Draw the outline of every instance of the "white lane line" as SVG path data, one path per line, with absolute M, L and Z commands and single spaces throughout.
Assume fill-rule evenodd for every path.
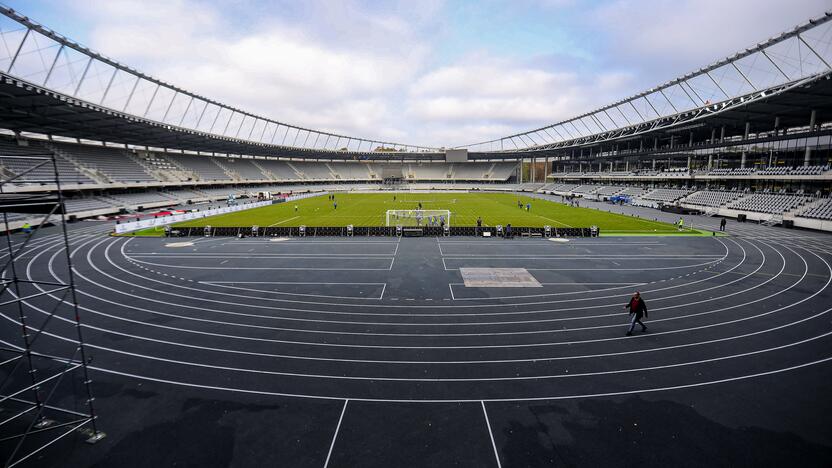
M 490 423 L 486 409 L 484 401 L 480 401 L 482 408 L 483 413 L 487 427 L 492 446 L 494 452 L 496 463 L 498 468 L 501 468 L 501 464 L 499 454 L 495 442 L 492 429 Z
M 348 312 L 338 312 L 303 309 L 293 309 L 284 307 L 270 308 L 258 305 L 252 305 L 252 307 L 285 310 L 344 315 L 356 315 Z M 111 265 L 127 274 L 135 276 L 139 278 L 151 281 L 156 281 L 151 279 L 137 275 L 122 268 L 115 264 L 109 256 L 109 249 L 115 244 L 111 243 L 105 250 L 105 257 Z M 730 269 L 711 278 L 712 279 L 723 275 L 743 265 L 747 257 L 745 250 L 741 245 L 737 245 L 743 253 L 742 261 Z M 122 282 L 127 285 L 134 285 L 102 272 L 92 264 L 91 251 L 87 253 L 87 261 L 97 270 L 106 276 L 118 282 Z M 484 313 L 487 315 L 511 315 L 521 313 L 537 313 L 550 312 L 553 310 L 541 310 L 537 311 L 512 312 L 500 313 Z M 713 287 L 698 291 L 699 293 L 730 285 L 746 278 L 746 275 L 726 284 L 717 285 Z M 766 262 L 766 256 L 760 249 L 752 244 L 752 246 L 760 252 L 763 258 L 762 261 L 755 272 L 760 270 Z M 659 300 L 665 300 L 689 295 L 694 293 L 686 293 L 667 297 L 654 299 L 654 301 Z M 206 292 L 200 289 L 174 285 L 179 288 L 196 291 L 202 294 Z M 650 292 L 675 289 L 681 286 L 672 286 L 665 288 L 660 288 Z M 237 304 L 224 301 L 208 300 L 212 302 L 224 304 Z M 598 308 L 607 307 L 607 305 L 599 305 L 597 306 L 585 306 L 584 309 L 589 308 Z M 541 303 L 550 304 L 564 302 L 566 301 L 545 301 Z M 561 308 L 557 310 L 578 310 L 582 308 L 573 307 L 571 308 Z M 610 298 L 616 296 L 607 296 L 598 298 L 579 299 L 586 300 Z M 438 314 L 411 314 L 413 315 L 428 316 L 433 316 Z M 520 323 L 539 322 L 537 321 L 526 321 L 522 322 L 508 322 L 511 323 Z M 221 293 L 221 294 L 236 297 L 243 297 L 238 295 Z M 699 283 L 707 280 L 707 279 L 697 281 L 688 283 L 689 284 Z M 471 315 L 469 314 L 439 314 L 440 315 Z M 542 321 L 560 321 L 560 319 L 541 320 Z M 106 289 L 112 289 L 93 282 L 95 284 Z M 122 244 L 121 249 L 123 253 L 126 244 Z M 302 301 L 289 301 L 285 300 L 281 302 L 304 302 Z M 783 256 L 778 252 L 783 262 L 785 263 Z M 137 286 L 144 289 L 150 289 L 143 286 Z M 222 313 L 222 311 L 210 310 L 214 312 Z M 101 240 L 96 246 L 106 241 Z M 160 301 L 170 306 L 171 303 Z M 700 301 L 694 304 L 705 302 L 706 301 Z M 134 296 L 138 298 L 145 298 L 140 296 Z M 483 306 L 491 306 L 491 304 L 486 304 Z M 361 322 L 361 324 L 370 324 L 365 322 Z M 368 307 L 375 307 L 372 304 Z M 404 307 L 402 306 L 391 306 L 394 307 Z M 439 307 L 449 307 L 447 306 L 436 306 Z M 125 294 L 122 290 L 120 294 Z M 655 309 L 653 310 L 660 310 L 663 308 Z M 753 272 L 747 276 L 753 275 Z M 573 302 L 576 300 L 572 300 L 568 302 Z M 158 283 L 169 284 L 163 282 Z M 725 297 L 715 298 L 720 299 Z
M 331 456 L 341 425 L 344 416 L 349 400 L 344 400 L 344 404 L 337 424 L 327 456 L 325 461 L 324 468 L 327 468 L 330 460 Z
M 477 314 L 446 313 L 442 314 L 428 314 L 422 313 L 409 315 L 416 316 L 455 316 L 478 315 L 508 315 L 536 313 L 546 313 L 556 311 L 593 309 L 609 307 L 608 303 L 602 305 L 553 309 L 549 309 L 515 312 L 477 312 Z M 766 254 L 755 245 L 751 244 L 762 255 L 762 260 L 760 264 L 754 272 L 730 282 L 699 290 L 693 292 L 680 294 L 659 298 L 654 298 L 653 301 L 666 300 L 682 297 L 717 289 L 730 285 L 750 277 L 762 268 L 766 262 Z M 114 243 L 110 243 L 105 250 L 105 257 L 109 264 L 125 273 L 147 281 L 156 282 L 173 286 L 202 294 L 208 292 L 198 288 L 176 285 L 155 280 L 135 274 L 118 266 L 110 257 L 109 252 Z M 274 310 L 281 310 L 305 312 L 314 312 L 323 314 L 346 315 L 367 315 L 359 313 L 329 311 L 323 310 L 299 309 L 283 307 L 268 307 L 256 304 L 254 304 L 249 307 Z M 545 301 L 514 304 L 508 304 L 507 306 L 544 304 L 548 305 L 569 302 L 617 298 L 617 296 L 604 296 L 579 299 L 552 301 Z M 742 258 L 738 264 L 727 270 L 712 277 L 687 283 L 686 286 L 712 280 L 731 272 L 744 264 L 747 258 L 747 253 L 742 245 L 735 243 L 743 253 Z M 132 287 L 136 286 L 140 288 L 154 291 L 154 293 L 161 292 L 165 294 L 176 295 L 159 290 L 153 289 L 127 282 L 113 276 L 100 271 L 94 264 L 91 257 L 92 251 L 87 252 L 87 262 L 94 268 L 101 273 L 114 281 L 123 283 Z M 431 306 L 431 308 L 444 308 L 453 307 L 457 308 L 472 307 L 488 307 L 505 306 L 504 304 L 479 304 L 468 306 L 464 305 L 444 306 Z M 498 324 L 531 323 L 551 321 L 560 321 L 565 319 L 551 319 L 547 320 L 520 321 L 508 322 L 497 322 L 488 324 Z M 650 290 L 645 290 L 642 292 L 655 292 L 676 289 L 683 285 L 678 285 Z M 270 301 L 312 304 L 321 304 L 309 301 L 273 300 L 266 298 L 264 300 Z M 226 301 L 203 299 L 211 302 L 222 304 L 240 304 L 237 302 L 231 303 Z M 244 296 L 234 294 L 222 293 L 217 294 L 239 298 Z M 92 282 L 94 284 L 105 289 L 116 291 L 98 283 Z M 777 252 L 784 264 L 781 271 L 785 268 L 785 260 L 781 253 Z M 379 323 L 355 322 L 364 325 L 377 324 Z M 706 300 L 687 304 L 692 305 L 707 302 Z M 724 299 L 729 296 L 722 296 L 708 300 Z M 385 305 L 384 307 L 392 307 L 397 308 L 406 306 Z M 369 304 L 362 307 L 382 307 Z M 222 313 L 224 312 L 212 309 L 204 309 L 215 312 Z M 124 242 L 121 247 L 122 255 L 126 244 Z M 106 239 L 100 241 L 95 247 L 106 241 Z M 169 305 L 173 304 L 163 301 L 157 301 Z M 133 296 L 142 299 L 146 299 L 144 296 Z M 652 310 L 662 310 L 666 308 L 655 308 Z M 121 294 L 127 294 L 122 291 L 117 291 Z M 588 317 L 592 318 L 603 317 L 602 316 Z M 346 306 L 351 304 L 341 304 L 339 305 Z M 745 292 L 751 290 L 749 289 L 741 292 Z M 430 322 L 424 325 L 431 325 Z M 730 295 L 735 295 L 739 293 L 734 293 Z M 283 319 L 292 320 L 284 317 Z M 146 298 L 152 301 L 153 299 Z
M 272 294 L 332 299 L 374 300 L 381 300 L 387 283 L 349 283 L 327 282 L 250 282 L 246 281 L 236 282 L 232 281 L 228 282 L 224 281 L 200 281 L 197 283 L 236 290 Z M 360 296 L 343 296 L 323 294 L 303 293 L 252 288 L 234 285 L 249 285 L 251 284 L 294 285 L 322 285 L 326 286 L 335 285 L 368 286 L 375 286 L 382 285 L 382 290 L 378 297 Z
M 456 301 L 481 301 L 511 299 L 522 299 L 561 296 L 572 296 L 584 294 L 604 292 L 633 287 L 639 287 L 650 283 L 539 283 L 542 285 L 578 285 L 618 285 L 613 287 L 594 289 L 576 290 L 561 292 L 499 296 L 472 297 L 452 298 Z M 452 293 L 454 287 L 464 286 L 464 283 L 449 283 Z M 462 290 L 482 290 L 486 288 L 474 287 L 466 287 Z M 487 288 L 488 289 L 501 289 L 499 288 Z
M 654 322 L 658 321 L 673 320 L 688 317 L 709 314 L 735 308 L 740 306 L 762 301 L 772 296 L 772 295 L 751 302 L 733 306 L 714 311 L 710 311 L 673 318 L 654 320 Z M 663 332 L 659 334 L 681 332 L 713 326 L 736 322 L 770 314 L 771 312 L 729 322 L 722 322 L 715 325 L 707 325 L 703 327 L 697 327 L 690 329 L 677 330 L 672 332 Z M 193 331 L 191 330 L 162 326 L 162 328 L 171 328 L 180 331 L 210 335 L 215 336 L 221 336 L 225 338 L 236 338 L 232 335 L 223 335 L 211 333 Z M 89 310 L 94 313 L 107 316 L 109 317 L 134 322 L 131 320 L 125 319 L 81 307 L 82 309 Z M 607 326 L 593 327 L 585 327 L 573 329 L 571 330 L 579 330 L 601 328 L 608 328 L 618 326 L 616 325 L 605 325 Z M 507 332 L 505 333 L 473 334 L 477 335 L 510 334 L 521 334 L 536 333 L 534 332 Z M 796 305 L 810 299 L 820 293 L 818 292 L 792 305 Z M 313 345 L 316 343 L 304 342 L 291 342 L 294 344 L 308 344 Z M 567 344 L 576 344 L 580 342 L 571 342 L 567 343 L 555 343 L 550 345 Z M 787 290 L 792 288 L 803 279 L 801 278 L 794 284 L 785 290 Z M 314 333 L 334 333 L 336 332 L 316 331 L 311 331 Z M 364 333 L 360 333 L 340 332 L 343 334 L 366 334 Z M 599 340 L 589 340 L 593 342 L 598 341 L 608 341 L 611 339 L 603 339 Z M 158 313 L 149 310 L 137 308 L 136 309 L 154 313 Z M 143 337 L 132 336 L 136 338 L 149 340 L 153 340 Z M 803 258 L 804 267 L 808 270 L 808 266 Z M 550 330 L 554 332 L 567 331 L 570 330 Z M 340 345 L 342 346 L 359 347 L 355 345 Z M 256 339 L 259 341 L 273 341 L 275 340 L 270 340 Z M 827 286 L 832 279 L 832 278 L 827 280 Z M 371 335 L 392 335 L 390 334 L 376 334 Z M 432 336 L 435 334 L 425 334 L 425 336 Z M 452 334 L 455 335 L 470 335 L 468 334 Z M 760 284 L 748 290 L 761 286 Z M 814 254 L 814 255 L 823 261 L 823 259 Z M 51 260 L 50 262 L 50 273 L 51 271 Z M 239 339 L 243 337 L 235 337 Z M 131 306 L 126 306 L 129 307 L 136 308 Z M 514 345 L 518 347 L 521 345 Z M 114 333 L 121 334 L 119 332 Z M 655 332 L 653 335 L 657 335 Z
M 535 216 L 552 221 L 552 222 L 565 226 L 569 228 L 573 228 L 574 227 L 570 225 L 556 220 L 551 218 L 550 218 L 540 215 L 535 214 L 534 216 Z
M 811 342 L 832 335 L 832 331 L 795 342 L 770 348 L 700 360 L 638 368 L 622 369 L 594 372 L 567 374 L 542 375 L 507 377 L 473 378 L 397 378 L 378 376 L 354 376 L 294 373 L 214 365 L 166 358 L 141 354 L 87 343 L 87 347 L 146 360 L 156 361 L 201 368 L 268 375 L 277 375 L 321 379 L 372 381 L 412 381 L 427 382 L 510 381 L 572 378 L 603 375 L 623 374 L 681 367 L 715 362 L 742 357 L 751 356 L 792 347 Z M 41 331 L 45 335 L 55 338 L 60 341 L 72 342 L 72 340 L 52 333 Z M 829 313 L 831 308 L 808 318 L 804 318 L 801 322 Z M 5 319 L 19 325 L 17 321 L 5 315 L 0 314 Z M 29 304 L 33 309 L 45 314 L 44 310 Z M 65 322 L 72 322 L 64 317 L 57 317 Z M 98 329 L 87 324 L 86 328 Z M 792 325 L 788 324 L 781 327 L 787 327 Z
M 260 254 L 234 253 L 211 252 L 209 253 L 190 253 L 186 254 L 178 253 L 171 253 L 131 254 L 128 259 L 139 258 L 177 258 L 206 259 L 222 258 L 225 259 L 249 259 L 272 258 L 279 259 L 283 258 L 300 259 L 318 259 L 322 257 L 344 257 L 348 259 L 375 257 L 390 258 L 391 254 L 316 254 L 300 253 L 286 254 L 264 253 Z
M 490 255 L 468 254 L 449 254 L 443 258 L 450 259 L 500 259 L 504 258 L 511 259 L 566 259 L 570 260 L 593 259 L 593 260 L 604 259 L 686 259 L 709 258 L 720 258 L 722 255 L 679 255 L 675 254 L 663 255 L 629 255 L 615 254 L 605 255 L 601 254 L 595 255 L 586 254 L 564 255 Z M 167 255 L 182 255 L 180 254 L 164 254 Z
M 27 273 L 31 272 L 30 271 L 31 263 L 27 269 Z M 51 266 L 50 264 L 50 272 L 52 271 Z M 829 283 L 830 282 L 827 282 L 827 286 Z M 816 257 L 818 256 L 816 255 L 815 255 Z M 805 264 L 805 259 L 804 262 Z M 827 266 L 828 268 L 828 263 Z M 820 258 L 819 256 L 818 258 Z M 54 256 L 53 257 L 54 259 Z M 51 262 L 50 263 L 51 265 Z
M 301 216 L 293 216 L 295 217 L 288 218 L 269 225 L 268 227 L 276 226 L 277 225 L 287 222 L 291 221 L 300 217 Z
M 175 265 L 171 264 L 162 264 L 138 260 L 132 257 L 126 259 L 139 263 L 165 268 L 195 269 L 196 270 L 222 270 L 226 271 L 245 270 L 259 271 L 264 270 L 268 271 L 275 270 L 292 270 L 315 271 L 390 271 L 390 266 L 383 268 L 323 268 L 301 267 L 241 267 L 237 266 L 227 267 Z M 368 260 L 382 260 L 379 258 L 374 258 Z M 391 264 L 392 267 L 392 259 Z
M 105 251 L 105 256 L 106 256 L 111 265 L 115 266 L 117 268 L 121 269 L 121 268 L 114 264 L 110 258 L 109 260 L 109 255 Z M 743 261 L 745 260 L 746 256 L 745 252 L 742 246 L 738 245 L 743 252 Z M 539 322 L 537 321 L 524 321 L 520 322 L 510 322 L 513 323 L 518 323 Z M 127 240 L 122 246 L 122 254 L 126 244 L 131 241 Z M 551 320 L 541 320 L 544 321 L 558 321 L 563 319 L 553 319 Z M 743 263 L 741 261 L 741 264 L 739 264 L 729 270 L 730 271 L 738 267 Z M 198 289 L 191 288 L 187 288 L 185 289 L 190 289 L 202 292 L 205 292 Z M 667 288 L 663 288 L 656 290 L 668 289 L 672 289 L 676 287 L 669 287 Z M 671 297 L 678 297 L 681 295 L 676 295 L 678 296 L 671 296 L 668 298 L 659 298 L 662 299 L 668 299 Z M 706 289 L 705 291 L 717 288 L 717 286 L 714 286 L 716 287 Z M 604 307 L 602 306 L 588 306 L 593 308 L 598 307 Z M 126 273 L 131 274 L 132 276 L 132 273 L 122 269 Z M 225 303 L 227 302 L 219 301 L 215 301 L 213 302 Z M 291 309 L 281 308 L 280 309 L 289 310 L 293 310 L 295 309 Z M 546 311 L 531 311 L 534 312 L 548 312 Z M 286 319 L 289 320 L 301 320 L 296 318 L 294 319 Z M 112 247 L 112 243 L 111 245 L 105 250 L 109 250 L 110 247 Z M 421 315 L 434 315 L 432 314 L 418 314 Z M 88 255 L 88 261 L 91 261 L 91 258 L 89 258 L 89 253 Z M 545 303 L 552 303 L 552 301 L 548 301 Z M 362 322 L 362 324 L 369 324 L 366 322 Z M 759 251 L 759 250 L 760 249 L 755 246 L 754 247 Z M 730 283 L 733 283 L 740 280 L 739 279 L 737 280 Z M 139 277 L 139 278 L 148 279 L 148 278 Z M 430 323 L 426 325 L 436 325 L 434 324 L 430 324 Z M 720 273 L 722 274 L 716 275 L 719 276 L 725 273 Z M 297 301 L 288 301 L 291 302 L 299 302 Z M 310 320 L 313 321 L 321 321 L 319 320 Z M 254 307 L 261 307 L 256 305 L 255 305 Z M 576 308 L 572 308 L 569 310 L 573 310 Z M 723 243 L 723 247 L 724 247 L 728 247 L 724 245 Z M 761 265 L 758 269 L 762 267 L 762 263 Z M 235 296 L 232 294 L 227 294 L 233 296 Z M 450 314 L 451 315 L 458 315 L 456 314 Z M 462 315 L 468 315 L 466 314 L 459 314 Z M 763 257 L 765 258 L 765 256 L 763 253 Z M 555 301 L 558 302 L 563 302 L 561 301 Z M 782 259 L 782 254 L 781 256 L 781 261 Z M 108 275 L 106 275 L 110 277 L 112 276 Z M 611 296 L 606 296 L 609 297 L 613 297 Z M 221 312 L 219 311 L 214 311 L 217 312 Z M 727 248 L 726 248 L 726 252 L 727 252 Z M 155 280 L 151 280 L 149 281 L 153 281 Z M 702 292 L 704 291 L 700 291 L 698 292 Z M 444 314 L 444 315 L 448 315 L 448 314 Z M 415 324 L 413 325 L 417 325 L 419 324 Z M 740 278 L 743 279 L 745 278 Z M 317 311 L 320 312 L 322 311 Z
M 655 333 L 653 335 L 674 333 L 678 333 L 691 330 L 708 328 L 716 326 L 748 320 L 773 313 L 790 307 L 790 306 L 786 306 L 774 311 L 769 312 L 750 317 L 748 317 L 731 321 L 691 328 L 667 332 Z M 144 339 L 148 341 L 162 341 L 148 338 L 130 335 L 115 331 L 88 326 L 89 328 L 96 329 L 103 331 L 109 331 L 116 334 L 128 336 L 133 338 Z M 832 275 L 831 275 L 823 289 L 806 298 L 791 305 L 795 306 L 812 298 L 818 294 L 829 285 L 832 280 Z M 55 277 L 52 267 L 52 262 L 59 252 L 55 252 L 50 260 L 49 269 L 50 273 Z M 117 317 L 82 307 L 83 310 L 87 310 L 100 315 L 104 315 L 113 318 L 117 318 Z M 183 329 L 176 329 L 180 331 L 189 331 L 193 333 L 198 333 L 217 336 L 223 336 L 218 334 L 199 332 Z M 832 273 L 832 267 L 820 257 L 815 254 L 810 252 L 826 264 L 828 270 Z M 586 340 L 587 342 L 608 341 L 613 340 L 610 338 L 605 339 L 595 340 Z M 576 342 L 562 343 L 550 343 L 550 345 L 571 344 L 581 343 L 577 341 Z M 510 345 L 506 346 L 496 346 L 499 347 L 516 347 L 527 346 L 525 345 Z M 31 261 L 27 267 L 27 275 L 30 275 Z M 716 311 L 711 311 L 698 314 L 692 314 L 695 315 L 700 315 L 718 312 Z M 359 347 L 363 347 L 356 345 L 336 345 L 336 346 Z M 802 260 L 807 271 L 808 271 L 808 266 L 805 260 L 801 257 Z M 735 305 L 724 309 L 732 309 L 740 306 L 741 305 Z M 795 283 L 786 290 L 793 288 L 798 283 Z M 768 297 L 755 301 L 751 302 L 756 302 L 768 299 Z M 607 328 L 612 326 L 607 326 L 605 327 L 589 327 L 592 328 Z M 174 329 L 174 327 L 169 327 L 163 326 L 160 328 L 169 328 Z M 127 319 L 121 319 L 131 322 L 135 322 L 135 321 Z M 380 346 L 362 346 L 365 347 L 382 347 Z M 257 340 L 260 341 L 274 341 L 272 340 Z M 34 307 L 33 308 L 42 312 L 43 311 Z M 109 351 L 121 352 L 117 350 L 111 350 Z M 747 305 L 750 303 L 740 304 L 743 305 Z M 303 343 L 306 344 L 316 344 L 314 343 Z M 232 352 L 229 349 L 225 351 Z M 663 319 L 667 321 L 671 319 Z M 798 280 L 799 283 L 802 280 Z M 318 344 L 322 346 L 324 344 Z
M 368 398 L 348 398 L 353 401 L 396 403 L 473 403 L 482 401 L 495 402 L 514 402 L 547 401 L 619 396 L 694 388 L 738 381 L 788 372 L 832 361 L 832 356 L 783 368 L 721 379 L 687 384 L 611 392 L 533 397 L 514 397 L 483 399 L 400 399 Z M 87 366 L 91 370 L 143 380 L 186 387 L 248 394 L 302 398 L 318 400 L 346 400 L 342 397 L 275 392 L 199 384 L 151 377 L 95 366 Z M 0 340 L 0 343 L 21 350 L 19 346 Z

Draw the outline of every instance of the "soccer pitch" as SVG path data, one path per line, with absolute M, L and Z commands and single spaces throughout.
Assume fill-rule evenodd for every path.
M 201 227 L 207 225 L 215 227 L 278 226 L 291 227 L 303 225 L 320 227 L 365 226 L 385 226 L 385 217 L 387 210 L 400 210 L 417 209 L 420 202 L 424 210 L 449 210 L 451 214 L 450 226 L 475 226 L 478 217 L 482 218 L 484 226 L 506 225 L 511 224 L 518 227 L 542 227 L 547 225 L 558 228 L 598 226 L 603 233 L 617 232 L 627 234 L 651 233 L 674 234 L 679 232 L 675 225 L 590 209 L 569 207 L 563 204 L 515 194 L 489 193 L 435 193 L 389 192 L 387 193 L 336 194 L 334 202 L 325 195 L 186 222 L 178 223 L 173 227 Z M 528 212 L 525 207 L 527 203 L 532 206 Z M 518 200 L 524 205 L 522 209 L 518 207 Z

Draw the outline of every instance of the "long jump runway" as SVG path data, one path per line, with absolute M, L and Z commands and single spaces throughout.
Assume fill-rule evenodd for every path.
M 739 465 L 779 462 L 823 466 L 832 460 L 828 391 L 832 388 L 832 247 L 829 236 L 815 236 L 803 243 L 776 236 L 693 238 L 651 237 L 580 239 L 569 241 L 450 238 L 180 239 L 110 238 L 93 226 L 74 231 L 72 254 L 86 339 L 100 403 L 101 424 L 110 435 L 100 446 L 74 449 L 78 465 L 148 466 L 126 454 L 153 441 L 156 465 L 241 466 L 545 466 L 621 465 Z M 24 259 L 26 277 L 53 281 L 64 261 L 58 237 L 44 236 Z M 626 337 L 628 315 L 623 307 L 634 290 L 640 290 L 649 308 L 648 332 Z M 69 348 L 76 331 L 65 313 L 52 322 L 43 337 L 56 352 Z M 3 344 L 17 345 L 17 313 L 2 308 Z M 38 296 L 28 301 L 28 316 L 42 316 L 54 300 Z

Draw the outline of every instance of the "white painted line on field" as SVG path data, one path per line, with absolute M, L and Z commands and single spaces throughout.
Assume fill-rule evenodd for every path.
M 291 221 L 300 217 L 301 216 L 293 216 L 295 217 L 285 219 L 269 225 L 268 227 L 276 226 L 277 225 L 287 222 Z
M 480 401 L 482 408 L 489 435 L 494 453 L 497 465 L 498 468 L 501 468 L 501 464 L 498 451 L 495 442 L 492 429 L 490 423 L 486 409 L 484 401 Z
M 334 446 L 338 435 L 345 412 L 349 401 L 348 399 L 344 401 L 344 405 L 341 412 L 335 431 L 333 435 L 332 441 L 325 461 L 324 468 L 327 468 L 329 463 Z

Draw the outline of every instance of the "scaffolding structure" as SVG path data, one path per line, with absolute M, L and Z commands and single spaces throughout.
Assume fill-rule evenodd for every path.
M 56 157 L 52 154 L 3 155 L 1 159 L 14 163 L 15 172 L 4 174 L 0 180 L 0 210 L 5 230 L 6 246 L 0 256 L 0 346 L 0 459 L 6 467 L 16 466 L 73 434 L 79 435 L 92 444 L 105 437 L 98 427 L 88 368 L 88 358 L 84 343 L 74 281 L 64 205 Z M 57 248 L 54 259 L 60 259 L 45 278 L 47 272 L 25 268 L 23 263 L 31 253 L 41 252 L 45 248 Z M 43 194 L 23 194 L 9 193 L 9 188 L 21 181 L 28 183 L 54 184 L 56 190 Z M 58 228 L 47 235 L 37 236 L 48 223 Z M 13 224 L 21 228 L 22 235 L 12 236 Z M 23 224 L 24 218 L 33 224 Z M 66 333 L 70 326 L 74 331 Z

